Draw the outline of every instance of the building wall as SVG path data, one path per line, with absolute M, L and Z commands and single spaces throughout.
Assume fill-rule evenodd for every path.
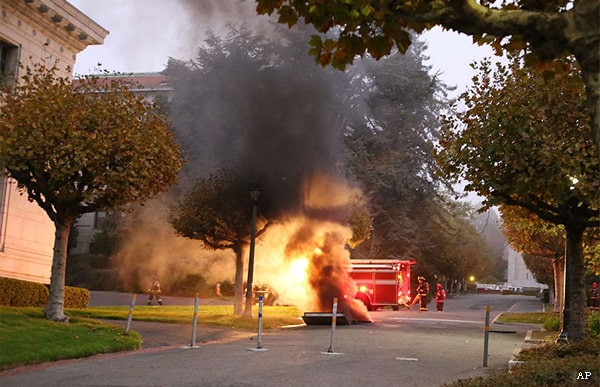
M 108 32 L 66 1 L 62 0 L 0 0 L 0 45 L 4 50 L 7 58 L 0 81 L 4 84 L 14 83 L 19 78 L 21 70 L 18 65 L 29 66 L 35 63 L 46 63 L 50 66 L 55 64 L 64 72 L 64 76 L 71 76 L 77 54 L 89 45 L 102 44 Z M 0 276 L 27 280 L 49 284 L 54 240 L 54 226 L 44 211 L 36 204 L 28 201 L 26 195 L 22 195 L 17 189 L 15 181 L 0 176 Z
M 505 256 L 508 262 L 507 285 L 516 287 L 529 288 L 547 288 L 547 285 L 539 284 L 531 272 L 527 267 L 522 257 L 523 256 L 508 245 L 505 250 Z

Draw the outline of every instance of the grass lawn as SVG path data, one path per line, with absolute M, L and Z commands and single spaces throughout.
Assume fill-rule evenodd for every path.
M 132 329 L 127 336 L 120 327 L 99 321 L 97 319 L 106 319 L 127 320 L 130 307 L 90 307 L 86 309 L 66 309 L 65 313 L 70 319 L 68 324 L 53 322 L 45 319 L 42 308 L 0 306 L 0 370 L 6 370 L 14 367 L 64 359 L 77 358 L 98 354 L 138 349 L 141 343 L 141 336 Z M 199 306 L 197 319 L 198 325 L 210 325 L 253 330 L 257 329 L 257 317 L 250 318 L 233 315 L 233 306 Z M 172 323 L 193 324 L 193 306 L 137 306 L 132 313 L 133 320 Z M 301 323 L 300 312 L 296 307 L 264 306 L 263 311 L 263 329 L 269 329 Z M 254 316 L 258 315 L 257 307 L 254 311 Z
M 256 330 L 257 324 L 258 306 L 253 306 L 253 312 L 254 318 L 250 318 L 233 315 L 233 305 L 208 305 L 198 307 L 197 323 L 201 325 L 207 325 L 227 327 L 242 329 Z M 135 306 L 132 316 L 132 320 L 168 323 L 193 323 L 193 306 Z M 264 329 L 271 329 L 289 325 L 302 324 L 301 311 L 295 307 L 287 306 L 263 306 L 263 320 L 262 325 Z M 68 309 L 64 312 L 69 316 L 87 317 L 103 319 L 127 320 L 130 306 L 113 306 L 111 307 L 90 307 L 86 309 Z
M 141 338 L 136 332 L 130 331 L 128 335 L 123 335 L 123 328 L 100 322 L 91 318 L 73 317 L 68 324 L 53 322 L 45 319 L 42 308 L 24 307 L 11 307 L 1 306 L 0 311 L 0 371 L 15 367 L 65 359 L 85 357 L 97 354 L 115 352 L 140 348 Z
M 534 324 L 538 324 L 543 325 L 546 321 L 548 319 L 556 315 L 555 313 L 551 312 L 536 312 L 532 313 L 504 313 L 499 317 L 497 321 L 503 323 L 517 323 Z

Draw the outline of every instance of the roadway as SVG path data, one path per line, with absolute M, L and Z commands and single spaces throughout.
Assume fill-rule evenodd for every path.
M 483 367 L 485 305 L 491 306 L 490 322 L 502 312 L 541 311 L 541 302 L 535 297 L 507 295 L 481 294 L 448 299 L 443 313 L 435 312 L 435 305 L 427 312 L 386 310 L 371 312 L 372 324 L 337 326 L 333 334 L 330 326 L 304 326 L 263 332 L 259 350 L 256 333 L 202 326 L 198 326 L 196 346 L 190 347 L 191 329 L 189 325 L 150 324 L 133 321 L 132 328 L 142 334 L 145 344 L 142 350 L 28 367 L 0 373 L 0 383 L 3 387 L 16 386 L 307 386 L 437 386 L 461 379 L 485 375 L 491 372 L 505 372 L 513 353 L 521 347 L 527 331 L 538 326 L 491 324 L 487 367 Z

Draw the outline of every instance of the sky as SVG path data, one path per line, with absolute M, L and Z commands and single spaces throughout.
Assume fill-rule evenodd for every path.
M 102 45 L 90 46 L 78 55 L 74 70 L 79 75 L 97 72 L 97 64 L 101 63 L 104 70 L 127 73 L 140 72 L 158 72 L 164 70 L 169 57 L 180 59 L 187 59 L 195 56 L 195 52 L 204 39 L 206 30 L 211 29 L 217 32 L 225 27 L 228 21 L 238 23 L 242 20 L 253 28 L 268 29 L 269 22 L 267 17 L 256 15 L 254 11 L 255 2 L 251 0 L 151 0 L 69 0 L 69 2 L 110 32 Z M 432 69 L 448 86 L 457 86 L 456 95 L 465 90 L 474 74 L 469 64 L 492 54 L 491 49 L 473 44 L 471 37 L 437 28 L 423 35 L 429 47 L 426 53 L 430 58 Z

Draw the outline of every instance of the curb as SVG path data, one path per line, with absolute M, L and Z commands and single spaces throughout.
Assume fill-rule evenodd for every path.
M 523 361 L 517 360 L 517 357 L 523 349 L 530 348 L 544 343 L 549 341 L 542 339 L 532 339 L 533 334 L 533 330 L 528 330 L 525 337 L 523 341 L 524 345 L 514 350 L 511 358 L 508 363 L 508 372 L 510 372 L 512 368 L 518 365 L 523 363 Z

